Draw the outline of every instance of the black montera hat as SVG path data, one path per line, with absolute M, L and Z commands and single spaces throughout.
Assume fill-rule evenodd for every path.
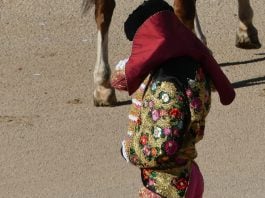
M 166 2 L 163 0 L 149 0 L 145 1 L 132 12 L 127 19 L 124 24 L 124 29 L 126 36 L 128 40 L 132 41 L 137 30 L 144 22 L 147 19 L 151 16 L 160 11 L 169 10 L 173 12 L 174 12 L 173 8 Z

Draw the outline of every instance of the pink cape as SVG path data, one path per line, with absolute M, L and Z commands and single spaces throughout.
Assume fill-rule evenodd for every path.
M 231 84 L 207 48 L 193 33 L 182 24 L 172 11 L 161 11 L 148 18 L 139 28 L 135 35 L 133 42 L 131 56 L 130 56 L 125 68 L 125 72 L 127 84 L 127 88 L 130 95 L 136 91 L 142 82 L 150 72 L 158 68 L 160 64 L 171 58 L 174 58 L 184 56 L 188 56 L 199 62 L 205 73 L 209 75 L 219 95 L 221 103 L 224 105 L 230 104 L 235 98 L 235 92 Z

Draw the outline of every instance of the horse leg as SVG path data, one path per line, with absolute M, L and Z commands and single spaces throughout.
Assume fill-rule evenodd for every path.
M 111 72 L 110 67 L 108 61 L 108 33 L 113 11 L 115 7 L 115 0 L 96 0 L 95 3 L 95 17 L 97 25 L 98 33 L 97 42 L 97 56 L 96 63 L 94 71 L 94 80 L 95 88 L 93 96 L 94 98 L 94 106 L 108 106 L 116 104 L 116 98 L 114 89 L 111 87 L 110 80 Z
M 195 3 L 196 5 L 196 0 L 174 0 L 174 6 L 173 4 L 174 10 L 174 11 L 176 15 L 183 23 L 186 27 L 195 33 L 194 28 L 194 22 L 196 10 Z
M 199 19 L 196 11 L 195 16 L 195 23 L 194 21 L 195 27 L 194 25 L 195 29 L 195 32 L 197 36 L 202 42 L 203 43 L 207 46 L 207 42 L 206 38 L 203 33 L 200 25 Z
M 239 24 L 239 29 L 236 36 L 236 46 L 240 48 L 251 49 L 256 49 L 261 47 L 261 45 L 258 38 L 258 34 L 257 30 L 254 26 L 252 22 L 253 15 L 253 11 L 250 5 L 250 4 L 249 0 L 238 0 L 238 11 L 240 23 Z
M 201 29 L 200 23 L 196 11 L 196 0 L 175 0 L 174 3 L 174 11 L 176 15 L 184 24 L 187 28 L 194 32 L 201 41 L 206 45 L 207 45 L 206 38 L 203 33 Z

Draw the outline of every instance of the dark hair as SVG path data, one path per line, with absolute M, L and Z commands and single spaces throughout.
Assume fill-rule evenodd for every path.
M 173 8 L 166 2 L 163 0 L 148 0 L 146 1 L 145 1 L 132 12 L 127 19 L 124 24 L 124 28 L 125 34 L 128 40 L 132 41 L 137 30 L 144 22 L 147 19 L 151 16 L 160 11 L 168 10 L 174 12 Z

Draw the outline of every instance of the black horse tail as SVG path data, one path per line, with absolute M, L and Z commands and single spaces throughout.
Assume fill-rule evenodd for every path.
M 95 0 L 83 0 L 82 7 L 81 6 L 82 11 L 82 15 L 83 15 L 87 14 L 88 10 L 95 4 Z

